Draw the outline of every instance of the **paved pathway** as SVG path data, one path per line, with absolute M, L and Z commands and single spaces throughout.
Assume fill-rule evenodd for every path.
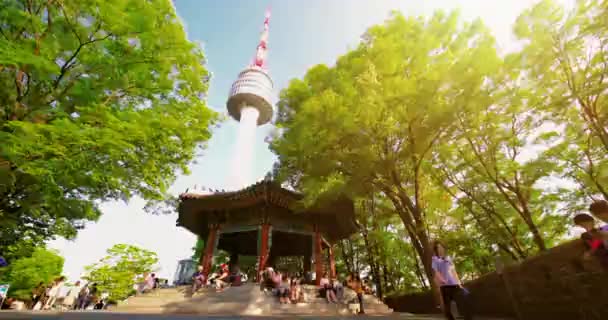
M 329 316 L 325 317 L 313 316 L 294 316 L 274 317 L 262 316 L 258 317 L 246 316 L 214 316 L 196 315 L 152 314 L 128 314 L 102 311 L 84 312 L 26 312 L 0 311 L 0 320 L 83 320 L 194 320 L 198 319 L 205 320 L 215 319 L 222 320 L 268 319 L 317 319 L 321 318 L 329 320 L 332 319 L 348 319 L 352 318 L 361 319 L 367 319 L 371 320 L 380 318 L 384 319 L 407 320 L 444 320 L 442 316 L 435 315 L 433 316 L 415 315 L 400 313 L 396 313 L 386 316 Z M 500 319 L 479 318 L 475 320 L 498 320 Z
M 262 316 L 258 317 L 246 316 L 216 316 L 194 315 L 173 315 L 156 314 L 152 315 L 140 314 L 129 314 L 110 312 L 66 312 L 62 313 L 58 312 L 20 312 L 2 311 L 0 314 L 0 320 L 55 320 L 189 320 L 204 319 L 233 320 L 256 319 L 316 319 L 320 318 L 327 319 L 347 319 L 351 318 L 362 319 L 376 319 L 381 318 L 385 319 L 408 320 L 444 320 L 439 316 L 417 316 L 405 314 L 395 313 L 388 316 L 329 316 L 325 317 L 313 316 L 296 316 L 274 317 L 266 317 Z

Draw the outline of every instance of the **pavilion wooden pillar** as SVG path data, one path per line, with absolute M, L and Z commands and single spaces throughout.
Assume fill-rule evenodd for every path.
M 311 284 L 312 274 L 313 269 L 312 268 L 312 259 L 314 252 L 314 235 L 309 238 L 311 239 L 309 247 L 310 251 L 306 252 L 304 255 L 303 259 L 304 277 L 307 282 L 305 283 L 310 284 Z
M 333 245 L 329 245 L 328 249 L 329 261 L 329 265 L 330 271 L 329 269 L 330 277 L 331 279 L 336 278 L 336 272 L 335 257 L 333 247 Z
M 315 226 L 314 231 L 314 245 L 315 275 L 315 284 L 320 286 L 320 281 L 323 275 L 323 271 L 322 250 L 322 240 L 320 232 L 318 226 Z
M 220 228 L 218 224 L 214 224 L 209 226 L 209 232 L 207 240 L 205 244 L 205 249 L 204 253 L 201 257 L 200 263 L 203 267 L 203 274 L 205 277 L 205 279 L 208 279 L 208 275 L 210 274 L 213 260 L 213 256 L 215 251 L 218 240 L 219 234 L 219 230 Z
M 269 244 L 270 239 L 271 225 L 264 222 L 261 226 L 259 235 L 258 252 L 258 273 L 257 271 L 258 278 L 258 282 L 261 281 L 261 276 L 260 276 L 264 269 L 268 261 L 270 248 L 270 242 Z
M 312 263 L 312 255 L 309 253 L 304 255 L 303 267 L 305 273 L 310 273 L 312 270 L 311 261 Z

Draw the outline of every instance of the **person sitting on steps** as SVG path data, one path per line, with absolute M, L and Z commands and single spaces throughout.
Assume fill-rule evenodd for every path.
M 342 300 L 344 293 L 344 288 L 342 284 L 337 278 L 338 277 L 332 277 L 331 281 L 333 290 L 335 293 L 336 298 L 338 301 Z
M 279 285 L 277 290 L 279 298 L 279 302 L 282 304 L 286 304 L 289 303 L 290 291 L 290 285 L 288 276 L 284 273 L 281 277 L 281 281 Z
M 275 283 L 274 285 L 273 279 L 275 271 L 272 267 L 268 267 L 261 273 L 260 290 L 261 290 L 265 292 L 272 291 L 275 287 Z
M 292 277 L 290 285 L 290 299 L 292 303 L 297 303 L 301 301 L 303 296 L 302 293 L 301 282 L 300 278 L 296 277 Z
M 276 270 L 272 273 L 271 274 L 271 279 L 272 293 L 276 295 L 278 295 L 278 289 L 281 283 L 282 278 L 282 274 L 280 271 Z
M 320 286 L 319 290 L 321 297 L 325 297 L 327 299 L 328 303 L 335 303 L 339 302 L 337 300 L 336 293 L 328 277 L 328 273 L 326 272 L 325 272 L 320 280 Z
M 229 270 L 227 265 L 223 263 L 220 267 L 220 275 L 219 277 L 215 279 L 216 291 L 217 292 L 221 292 L 227 287 L 229 278 Z
M 230 258 L 229 263 L 229 283 L 233 286 L 240 286 L 242 281 L 241 276 L 241 272 L 238 259 L 238 255 L 237 254 L 233 254 Z
M 192 292 L 193 294 L 197 292 L 198 290 L 204 286 L 206 281 L 205 277 L 203 273 L 203 269 L 204 269 L 202 265 L 199 265 L 197 271 L 193 274 L 192 279 L 193 279 Z

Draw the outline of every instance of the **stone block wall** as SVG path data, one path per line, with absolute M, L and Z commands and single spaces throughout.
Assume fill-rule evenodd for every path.
M 582 256 L 584 249 L 581 241 L 577 240 L 556 247 L 520 263 L 505 267 L 503 274 L 491 273 L 465 284 L 471 293 L 470 297 L 478 315 L 505 317 L 521 320 L 559 320 L 563 319 L 582 320 L 608 319 L 608 272 L 603 270 L 595 260 L 584 260 Z M 418 313 L 438 313 L 431 295 L 427 292 L 387 298 L 386 303 L 396 311 Z

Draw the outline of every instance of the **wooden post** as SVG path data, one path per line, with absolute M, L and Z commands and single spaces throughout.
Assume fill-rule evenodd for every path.
M 260 276 L 266 265 L 269 257 L 269 243 L 270 225 L 265 223 L 261 225 L 260 234 L 260 239 L 258 257 L 258 273 L 257 271 L 258 278 L 258 282 L 262 280 Z
M 311 272 L 312 271 L 312 267 L 311 264 L 312 258 L 311 254 L 305 254 L 303 258 L 303 263 L 304 273 L 306 274 Z
M 314 245 L 315 253 L 314 251 L 315 267 L 315 283 L 317 286 L 320 285 L 320 281 L 323 275 L 323 271 L 322 250 L 322 241 L 320 232 L 317 226 L 315 226 L 314 235 Z
M 329 245 L 328 251 L 329 257 L 329 261 L 330 275 L 331 279 L 336 278 L 336 271 L 335 258 L 333 249 L 333 245 Z
M 201 263 L 203 267 L 203 274 L 206 280 L 210 274 L 213 260 L 213 255 L 216 248 L 218 237 L 219 229 L 219 225 L 215 224 L 210 226 L 207 241 L 205 245 L 205 249 L 204 253 L 201 258 L 202 258 Z

